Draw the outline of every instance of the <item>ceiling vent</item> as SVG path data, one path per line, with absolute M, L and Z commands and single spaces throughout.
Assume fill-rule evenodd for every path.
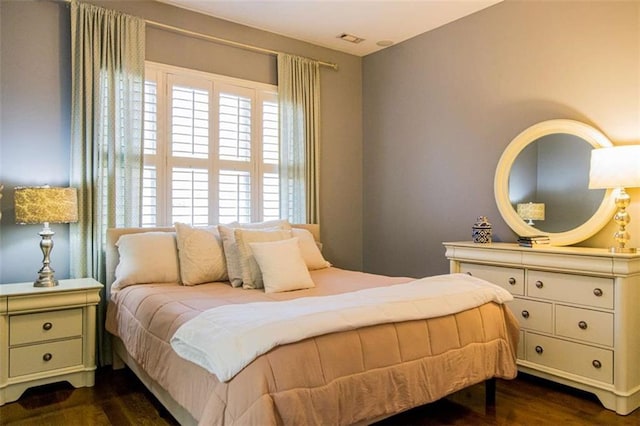
M 347 42 L 349 42 L 355 44 L 361 43 L 365 39 L 350 34 L 344 33 L 341 34 L 336 37 L 339 38 Z

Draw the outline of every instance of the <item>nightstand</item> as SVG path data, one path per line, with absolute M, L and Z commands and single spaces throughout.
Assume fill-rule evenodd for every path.
M 60 280 L 57 287 L 41 288 L 34 287 L 32 282 L 0 285 L 0 405 L 17 400 L 25 390 L 31 387 L 61 381 L 67 381 L 75 387 L 94 386 L 96 339 L 96 307 L 100 300 L 100 292 L 102 284 L 91 278 Z

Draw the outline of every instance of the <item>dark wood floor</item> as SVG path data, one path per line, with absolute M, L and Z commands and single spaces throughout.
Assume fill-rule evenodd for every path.
M 596 398 L 591 395 L 529 376 L 521 375 L 512 381 L 497 380 L 497 402 L 494 408 L 486 408 L 484 404 L 484 385 L 476 385 L 437 402 L 423 406 L 380 422 L 377 426 L 420 425 L 640 425 L 640 408 L 628 416 L 620 416 L 603 408 Z M 0 407 L 0 425 L 175 425 L 176 423 L 129 370 L 112 371 L 108 368 L 97 371 L 96 387 L 76 389 L 65 383 L 44 386 L 28 390 L 19 401 Z

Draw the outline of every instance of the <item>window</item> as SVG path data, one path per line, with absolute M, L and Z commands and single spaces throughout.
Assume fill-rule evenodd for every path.
M 180 222 L 199 225 L 237 221 L 244 222 L 276 219 L 280 217 L 278 168 L 279 151 L 277 87 L 270 85 L 228 78 L 206 73 L 147 62 L 145 84 L 143 226 L 161 226 Z

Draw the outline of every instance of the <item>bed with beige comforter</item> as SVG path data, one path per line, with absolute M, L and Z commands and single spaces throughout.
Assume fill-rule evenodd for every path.
M 491 378 L 514 378 L 517 372 L 515 360 L 518 335 L 517 321 L 505 305 L 492 302 L 446 316 L 374 325 L 316 336 L 277 347 L 258 357 L 226 383 L 201 367 L 180 357 L 171 347 L 170 340 L 180 326 L 208 309 L 228 304 L 243 304 L 262 301 L 279 301 L 303 297 L 330 295 L 408 282 L 409 278 L 394 278 L 344 270 L 332 267 L 311 272 L 315 288 L 268 294 L 263 291 L 234 288 L 224 281 L 190 287 L 177 284 L 154 284 L 132 285 L 111 293 L 107 311 L 106 329 L 120 340 L 129 357 L 145 374 L 198 423 L 209 425 L 341 425 L 370 422 L 441 398 L 458 390 Z

